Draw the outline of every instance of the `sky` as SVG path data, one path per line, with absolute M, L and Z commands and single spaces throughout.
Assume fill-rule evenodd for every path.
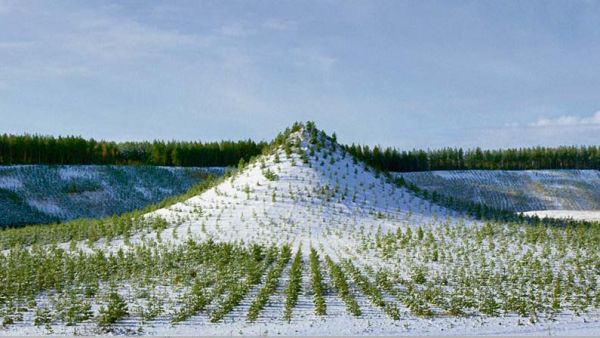
M 319 128 L 336 133 L 340 142 L 412 148 L 475 147 L 492 148 L 600 144 L 600 1 L 223 1 L 56 1 L 0 0 L 0 133 L 70 135 L 119 141 L 164 139 L 211 141 L 225 139 L 269 140 L 295 121 L 314 120 Z

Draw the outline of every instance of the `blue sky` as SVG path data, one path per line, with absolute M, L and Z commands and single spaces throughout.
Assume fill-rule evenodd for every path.
M 336 132 L 341 142 L 389 145 L 403 149 L 454 146 L 493 148 L 519 146 L 600 143 L 600 2 L 596 1 L 194 1 L 0 1 L 0 132 L 14 133 L 69 134 L 114 140 L 150 140 L 155 139 L 210 140 L 251 138 L 268 140 L 294 121 L 316 120 L 318 127 Z

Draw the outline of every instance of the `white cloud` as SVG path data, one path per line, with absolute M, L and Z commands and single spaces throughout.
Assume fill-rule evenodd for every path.
M 529 126 L 534 127 L 563 126 L 572 126 L 583 125 L 600 124 L 600 111 L 599 111 L 589 117 L 581 117 L 570 115 L 564 115 L 557 118 L 542 118 L 533 123 L 529 124 Z

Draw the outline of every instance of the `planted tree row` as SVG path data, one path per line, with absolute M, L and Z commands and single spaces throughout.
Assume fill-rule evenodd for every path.
M 319 256 L 317 252 L 314 248 L 311 248 L 309 258 L 310 262 L 311 278 L 311 285 L 313 292 L 313 300 L 315 307 L 315 313 L 320 316 L 326 315 L 326 304 L 324 298 L 325 287 L 323 281 L 323 279 L 320 267 L 320 261 Z
M 302 268 L 303 261 L 302 260 L 302 252 L 299 247 L 295 255 L 290 269 L 288 285 L 285 291 L 285 295 L 286 297 L 284 307 L 284 319 L 288 321 L 291 320 L 293 308 L 296 306 L 300 290 L 301 290 Z
M 210 321 L 214 323 L 219 321 L 226 315 L 245 298 L 251 288 L 259 283 L 262 276 L 268 267 L 277 259 L 278 252 L 272 248 L 271 249 L 264 258 L 260 250 L 254 252 L 253 257 L 255 258 L 250 264 L 246 264 L 245 267 L 246 277 L 244 282 L 240 282 L 236 280 L 232 280 L 230 285 L 228 288 L 228 295 L 217 307 L 210 315 Z M 282 253 L 285 252 L 286 249 L 282 249 Z
M 255 299 L 250 306 L 247 316 L 247 320 L 251 322 L 255 321 L 260 313 L 264 308 L 271 295 L 274 293 L 277 287 L 282 273 L 291 256 L 290 246 L 284 246 L 281 251 L 280 257 L 276 264 L 268 273 L 264 284 Z
M 370 282 L 368 278 L 357 269 L 349 260 L 345 260 L 343 265 L 359 288 L 370 300 L 373 304 L 383 309 L 386 314 L 391 318 L 395 320 L 400 319 L 400 314 L 399 310 L 396 305 L 390 302 L 385 302 L 383 296 L 381 292 L 375 285 Z
M 349 313 L 355 316 L 361 316 L 362 312 L 355 298 L 350 291 L 348 283 L 345 275 L 342 269 L 328 256 L 326 256 L 325 260 L 328 267 L 332 283 L 336 290 L 339 296 L 344 302 Z

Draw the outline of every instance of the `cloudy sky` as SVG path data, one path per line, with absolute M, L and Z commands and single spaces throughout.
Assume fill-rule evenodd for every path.
M 514 146 L 600 143 L 600 2 L 596 1 L 244 1 L 12 1 L 0 0 L 0 133 L 66 134 L 114 140 L 178 139 L 182 140 L 269 139 L 294 121 L 316 120 L 318 127 L 337 132 L 341 142 L 389 145 L 403 149 L 457 146 L 494 148 Z

